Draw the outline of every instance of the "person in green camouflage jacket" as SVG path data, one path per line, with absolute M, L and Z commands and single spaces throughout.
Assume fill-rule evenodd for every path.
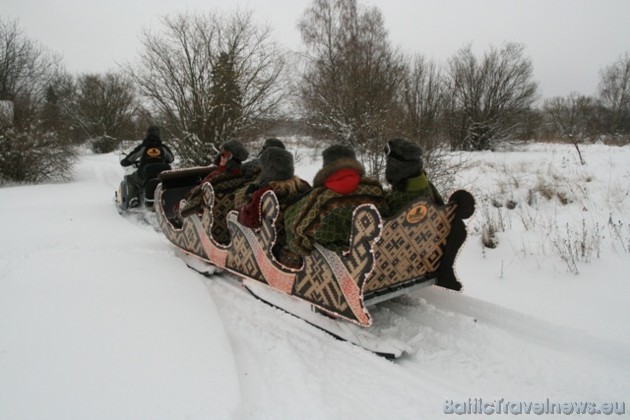
M 312 191 L 295 204 L 287 209 L 285 220 L 286 244 L 291 251 L 302 256 L 310 254 L 317 242 L 335 251 L 348 251 L 353 211 L 358 205 L 366 203 L 374 204 L 382 212 L 387 210 L 383 189 L 379 181 L 366 177 L 364 168 L 357 160 L 353 150 L 343 145 L 333 145 L 323 151 L 323 166 L 314 177 Z
M 443 200 L 439 193 L 430 181 L 426 172 L 423 168 L 422 153 L 420 146 L 406 139 L 392 139 L 386 143 L 385 147 L 386 161 L 386 169 L 385 174 L 387 182 L 391 185 L 391 189 L 386 192 L 386 199 L 389 209 L 389 215 L 393 216 L 409 202 L 419 197 L 426 197 L 438 204 L 444 205 Z

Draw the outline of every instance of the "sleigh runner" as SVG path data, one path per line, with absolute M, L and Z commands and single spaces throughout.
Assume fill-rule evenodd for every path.
M 212 187 L 209 183 L 203 184 L 203 204 L 201 213 L 184 218 L 181 227 L 174 225 L 173 207 L 204 173 L 204 167 L 164 172 L 162 182 L 156 190 L 156 212 L 159 225 L 166 236 L 175 246 L 197 259 L 245 278 L 254 280 L 275 290 L 305 301 L 318 310 L 334 317 L 339 317 L 364 327 L 372 324 L 368 306 L 409 291 L 413 288 L 435 284 L 458 290 L 460 286 L 453 272 L 454 259 L 466 235 L 462 219 L 469 217 L 474 210 L 474 199 L 465 191 L 457 191 L 446 206 L 439 206 L 426 199 L 418 199 L 410 203 L 393 217 L 384 220 L 372 204 L 359 205 L 353 214 L 349 253 L 336 253 L 316 243 L 314 252 L 303 258 L 303 264 L 299 269 L 287 267 L 277 261 L 272 251 L 276 238 L 275 221 L 279 214 L 279 204 L 273 192 L 266 192 L 261 201 L 262 228 L 253 230 L 238 223 L 236 210 L 227 213 L 227 224 L 230 234 L 230 242 L 222 245 L 212 237 L 213 209 L 216 205 Z

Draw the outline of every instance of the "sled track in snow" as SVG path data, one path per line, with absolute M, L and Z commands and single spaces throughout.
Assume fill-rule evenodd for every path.
M 381 304 L 372 309 L 374 320 L 373 332 L 385 338 L 399 339 L 411 346 L 411 351 L 393 363 L 390 374 L 401 375 L 399 368 L 404 368 L 407 374 L 431 381 L 435 387 L 453 398 L 459 395 L 467 396 L 466 389 L 488 389 L 489 393 L 495 392 L 492 383 L 511 383 L 499 397 L 512 398 L 540 398 L 541 389 L 546 391 L 545 397 L 568 398 L 565 390 L 573 389 L 575 382 L 586 384 L 584 388 L 592 391 L 582 398 L 606 400 L 614 396 L 600 394 L 602 389 L 611 389 L 611 381 L 621 390 L 630 382 L 630 364 L 627 359 L 627 347 L 622 343 L 608 342 L 528 316 L 524 314 L 435 286 L 431 286 Z M 247 342 L 247 333 L 257 329 L 257 336 L 268 333 L 280 340 L 289 340 L 294 343 L 298 353 L 321 352 L 323 346 L 330 346 L 333 353 L 346 346 L 347 351 L 359 351 L 376 358 L 364 349 L 340 341 L 296 318 L 251 297 L 236 278 L 229 274 L 216 274 L 203 280 L 215 301 L 230 333 Z M 259 324 L 262 319 L 265 325 L 270 319 L 275 331 L 266 331 Z M 558 364 L 562 367 L 563 374 L 558 375 Z

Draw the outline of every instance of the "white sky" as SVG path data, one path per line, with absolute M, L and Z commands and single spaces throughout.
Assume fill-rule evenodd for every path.
M 589 95 L 595 93 L 601 69 L 614 63 L 620 55 L 630 51 L 630 0 L 359 0 L 360 4 L 376 6 L 382 11 L 392 44 L 410 53 L 420 53 L 441 63 L 469 42 L 479 55 L 491 45 L 499 46 L 508 40 L 526 45 L 525 54 L 533 59 L 535 74 L 543 97 L 566 95 L 574 91 Z M 139 38 L 143 28 L 159 28 L 159 19 L 162 15 L 185 11 L 233 10 L 237 7 L 254 10 L 255 20 L 272 26 L 275 39 L 282 45 L 294 50 L 300 49 L 301 40 L 295 25 L 312 0 L 97 0 L 1 0 L 0 17 L 18 20 L 28 37 L 63 55 L 66 68 L 72 72 L 103 72 L 116 69 L 117 63 L 134 61 L 140 45 Z

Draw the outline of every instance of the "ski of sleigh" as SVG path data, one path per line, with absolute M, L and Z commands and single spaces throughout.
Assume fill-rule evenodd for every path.
M 227 221 L 232 241 L 226 245 L 216 242 L 212 236 L 214 195 L 211 183 L 202 185 L 204 203 L 202 212 L 184 218 L 182 226 L 177 228 L 173 223 L 173 204 L 178 203 L 192 186 L 190 181 L 200 170 L 189 169 L 164 172 L 155 193 L 156 213 L 161 230 L 173 244 L 187 254 L 221 269 L 234 273 L 249 282 L 247 289 L 260 288 L 261 285 L 305 301 L 313 307 L 335 318 L 341 318 L 365 328 L 373 323 L 367 307 L 418 288 L 435 284 L 458 291 L 461 286 L 455 278 L 453 267 L 456 254 L 467 234 L 462 219 L 468 218 L 474 210 L 474 200 L 468 192 L 460 190 L 454 193 L 446 205 L 441 206 L 421 197 L 409 203 L 393 217 L 384 220 L 372 204 L 362 204 L 354 210 L 349 252 L 336 253 L 318 244 L 310 255 L 303 258 L 303 264 L 299 269 L 289 268 L 278 262 L 272 252 L 276 237 L 275 221 L 279 213 L 278 201 L 273 191 L 266 192 L 261 201 L 261 228 L 251 229 L 238 223 L 236 210 L 228 212 Z

